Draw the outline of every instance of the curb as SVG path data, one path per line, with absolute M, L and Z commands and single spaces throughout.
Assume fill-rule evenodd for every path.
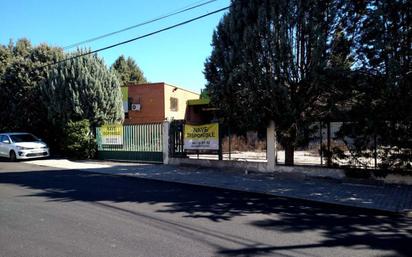
M 254 190 L 247 190 L 243 189 L 212 185 L 187 182 L 155 178 L 142 177 L 131 174 L 121 174 L 101 172 L 93 170 L 72 169 L 83 172 L 94 173 L 124 177 L 149 180 L 155 181 L 172 183 L 184 185 L 198 186 L 207 188 L 228 190 L 238 192 L 244 192 L 249 193 L 260 194 L 268 196 L 289 199 L 293 200 L 310 202 L 322 205 L 326 205 L 333 206 L 354 208 L 356 209 L 370 211 L 378 212 L 383 214 L 392 215 L 398 215 L 410 218 L 412 218 L 412 211 L 397 211 L 367 207 L 341 203 L 323 201 L 310 198 L 298 197 L 289 196 L 272 194 L 264 191 Z

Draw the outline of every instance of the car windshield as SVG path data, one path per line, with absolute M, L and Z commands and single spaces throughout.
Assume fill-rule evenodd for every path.
M 21 142 L 36 142 L 40 140 L 34 136 L 30 134 L 16 134 L 14 135 L 10 135 L 11 140 L 16 143 Z

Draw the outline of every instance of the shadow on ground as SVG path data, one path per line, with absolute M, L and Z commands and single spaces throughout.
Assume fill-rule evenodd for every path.
M 412 241 L 412 219 L 381 212 L 323 204 L 319 204 L 249 193 L 216 189 L 134 178 L 76 171 L 66 171 L 6 172 L 0 173 L 0 184 L 12 184 L 42 191 L 29 196 L 36 196 L 45 197 L 52 201 L 79 201 L 92 202 L 103 201 L 158 204 L 162 203 L 167 205 L 158 212 L 181 213 L 186 217 L 208 219 L 215 222 L 223 222 L 238 216 L 250 214 L 268 214 L 271 218 L 254 222 L 250 225 L 264 229 L 286 233 L 292 232 L 316 231 L 328 238 L 318 244 L 301 245 L 281 247 L 251 247 L 240 249 L 223 249 L 217 254 L 232 256 L 244 256 L 274 253 L 279 250 L 341 246 L 362 249 L 393 250 L 399 255 L 412 256 L 412 249 L 409 245 Z

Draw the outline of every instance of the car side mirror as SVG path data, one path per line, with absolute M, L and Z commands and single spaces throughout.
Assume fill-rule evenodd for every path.
M 10 141 L 8 140 L 3 140 L 2 143 L 6 144 L 10 144 Z

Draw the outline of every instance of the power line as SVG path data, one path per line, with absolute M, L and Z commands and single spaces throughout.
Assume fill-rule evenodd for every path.
M 138 40 L 144 38 L 163 32 L 172 29 L 192 22 L 203 18 L 217 13 L 226 10 L 230 8 L 230 6 L 225 7 L 203 15 L 190 19 L 162 29 L 153 32 L 137 37 L 124 41 L 105 47 L 85 53 L 84 53 L 68 58 L 49 64 L 40 67 L 38 68 L 43 68 L 51 66 L 75 59 L 92 54 L 112 48 Z
M 95 37 L 82 41 L 63 47 L 64 50 L 70 49 L 74 47 L 88 43 L 107 37 L 126 31 L 132 29 L 146 25 L 166 18 L 182 13 L 186 12 L 211 3 L 216 1 L 218 0 L 210 0 L 205 2 L 199 1 L 194 3 L 186 6 L 182 8 L 165 15 L 159 16 L 161 17 L 156 18 L 131 26 L 112 32 L 108 33 Z

